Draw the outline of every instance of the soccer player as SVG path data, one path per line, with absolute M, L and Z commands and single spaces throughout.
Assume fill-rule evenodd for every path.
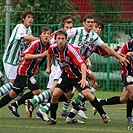
M 57 120 L 56 119 L 56 113 L 58 106 L 58 100 L 61 95 L 65 92 L 68 92 L 72 90 L 74 85 L 78 91 L 81 91 L 84 96 L 89 100 L 92 105 L 98 109 L 101 116 L 104 122 L 107 123 L 109 120 L 109 118 L 102 108 L 97 100 L 90 92 L 90 87 L 89 83 L 86 78 L 86 65 L 85 65 L 83 57 L 80 54 L 78 48 L 69 43 L 67 43 L 67 35 L 66 33 L 62 31 L 58 31 L 55 35 L 55 37 L 56 45 L 50 47 L 48 51 L 47 69 L 47 73 L 48 71 L 50 72 L 51 57 L 53 56 L 56 57 L 57 60 L 60 65 L 60 66 L 63 71 L 59 80 L 56 86 L 52 95 L 51 102 L 50 110 L 51 112 L 51 117 L 47 123 L 47 124 L 51 125 L 56 124 Z M 74 117 L 72 122 L 78 123 L 83 122 Z M 69 120 L 68 123 L 71 123 Z
M 123 104 L 127 103 L 126 112 L 126 114 L 127 120 L 129 124 L 133 124 L 132 110 L 133 106 L 133 101 L 131 96 L 133 95 L 129 94 L 133 91 L 131 90 L 130 89 L 131 85 L 132 87 L 132 82 L 128 81 L 128 77 L 130 77 L 130 75 L 132 79 L 132 76 L 130 71 L 132 71 L 131 64 L 130 64 L 126 67 L 127 66 L 123 66 L 121 70 L 122 78 L 122 85 L 124 86 L 123 91 L 121 95 L 122 96 L 116 96 L 102 100 L 101 98 L 100 102 L 101 106 L 108 105 Z M 119 54 L 124 57 L 124 56 L 128 58 L 131 61 L 129 62 L 133 62 L 131 60 L 132 56 L 132 52 L 129 51 L 132 51 L 133 40 L 130 40 L 127 42 L 122 46 L 117 46 L 115 49 L 116 52 L 117 50 Z M 98 110 L 94 109 L 94 115 L 98 112 L 96 111 Z
M 58 79 L 60 78 L 61 72 L 60 67 L 59 67 L 57 62 L 55 60 L 53 64 L 52 62 L 50 77 L 49 75 L 49 81 L 47 87 L 47 88 L 51 90 L 49 91 L 52 93 L 54 88 L 57 83 Z M 37 118 L 41 117 L 44 120 L 48 120 L 48 117 L 46 113 L 48 112 L 50 107 L 50 103 L 44 104 L 42 102 L 41 107 L 42 108 L 39 108 L 36 114 L 37 114 L 36 116 Z M 63 31 L 67 31 L 67 30 L 72 28 L 74 24 L 73 25 L 73 21 L 72 16 L 69 15 L 64 18 L 63 19 L 61 24 L 62 28 Z M 64 102 L 63 107 L 61 114 L 61 116 L 66 117 L 67 117 L 67 116 L 69 112 L 67 111 L 71 101 L 71 99 L 73 95 L 73 93 L 69 93 L 65 94 L 68 100 L 68 97 L 70 97 L 68 101 Z M 41 94 L 35 97 L 31 100 L 31 102 L 33 106 L 37 104 L 37 103 L 41 103 L 45 98 L 45 102 L 48 97 L 46 96 L 51 96 L 51 93 L 50 95 L 47 95 L 47 90 L 45 91 Z M 81 118 L 85 118 L 86 119 L 87 117 L 81 109 L 80 111 L 79 109 L 78 114 Z M 51 43 L 54 44 L 55 42 L 54 36 L 57 31 L 56 31 L 52 33 L 51 36 L 52 40 L 51 38 Z M 27 116 L 32 116 L 28 115 L 29 114 L 27 110 Z M 60 97 L 59 101 L 63 101 L 60 99 L 63 97 Z
M 97 80 L 97 78 L 94 73 L 90 71 L 90 74 L 88 76 L 90 82 L 91 88 L 91 93 L 94 93 L 98 87 Z M 103 30 L 104 26 L 102 22 L 99 20 L 95 20 L 94 23 L 93 27 L 93 31 L 99 35 L 100 35 L 100 34 Z M 91 53 L 91 54 L 90 54 L 85 57 L 86 59 L 90 56 L 92 56 L 90 55 L 94 53 L 95 53 L 99 55 L 107 57 L 107 55 L 108 53 L 100 47 L 98 46 L 97 48 L 93 49 Z M 82 95 L 79 95 L 78 95 L 76 99 L 72 102 L 73 106 L 76 106 L 76 101 L 80 101 L 77 99 L 82 99 L 81 100 L 79 107 L 83 108 L 82 107 L 81 105 L 84 105 L 86 100 L 87 99 L 83 98 L 84 99 L 80 98 L 80 96 L 82 97 Z M 89 61 L 90 62 L 86 62 L 88 63 L 86 64 L 89 69 L 93 68 L 92 67 L 92 65 L 90 61 L 89 60 L 86 61 Z
M 119 60 L 120 64 L 125 65 L 123 64 L 127 65 L 129 62 L 129 61 L 121 56 L 105 44 L 97 34 L 93 31 L 92 31 L 94 23 L 94 16 L 90 14 L 89 14 L 85 15 L 85 16 L 83 20 L 83 27 L 79 27 L 73 28 L 72 29 L 67 31 L 68 38 L 70 43 L 74 44 L 73 45 L 78 47 L 80 51 L 81 54 L 85 57 L 91 55 L 94 50 L 96 50 L 97 47 L 101 47 L 104 50 L 111 56 L 113 56 L 117 58 Z M 78 108 L 73 109 L 72 107 L 71 113 L 70 111 L 69 115 L 66 120 L 69 121 L 67 120 L 72 121 L 75 116 L 78 110 L 76 109 Z M 79 97 L 79 100 L 77 100 L 77 103 L 80 103 L 82 98 L 84 98 L 81 93 L 80 99 Z M 71 120 L 69 119 L 72 118 Z
M 0 96 L 2 96 L 6 94 L 13 88 L 12 84 L 13 84 L 16 77 L 17 72 L 17 68 L 21 57 L 20 56 L 20 55 L 27 46 L 28 42 L 35 41 L 33 40 L 39 39 L 31 35 L 32 34 L 30 26 L 32 25 L 34 17 L 34 13 L 32 11 L 28 10 L 24 12 L 23 11 L 21 18 L 22 16 L 22 19 L 21 24 L 17 24 L 13 31 L 9 40 L 9 42 L 7 46 L 6 47 L 3 58 L 3 62 L 5 73 L 7 77 L 9 80 L 9 82 L 0 87 Z
M 59 78 L 60 78 L 61 72 L 60 68 L 57 62 L 56 61 L 55 59 L 53 63 L 52 61 L 51 72 L 49 77 L 49 81 L 47 87 L 49 89 L 44 91 L 44 92 L 37 96 L 31 99 L 30 101 L 32 105 L 33 106 L 37 104 L 41 103 L 45 100 L 51 98 L 51 94 L 52 94 L 55 87 Z M 48 119 L 48 117 L 46 113 L 47 112 L 48 112 L 50 107 L 50 103 L 47 103 L 46 105 L 38 109 L 40 110 L 37 111 L 37 115 L 41 117 L 41 119 L 43 115 L 43 119 L 46 120 Z M 65 31 L 72 28 L 73 26 L 73 21 L 71 21 L 71 16 L 66 16 L 67 20 L 64 21 L 64 24 L 63 22 L 61 23 L 62 27 L 62 30 Z M 68 114 L 67 109 L 69 105 L 71 100 L 68 98 L 69 99 L 65 104 L 63 108 L 63 113 L 61 113 L 62 116 L 66 116 Z M 55 42 L 54 35 L 55 35 L 57 31 L 55 31 L 55 32 L 51 34 L 51 43 L 54 44 Z M 32 111 L 28 111 L 28 109 L 26 113 L 28 117 L 31 117 Z M 71 97 L 72 95 L 71 93 L 67 93 L 67 97 Z M 61 96 L 60 101 L 62 101 L 62 97 Z
M 35 78 L 34 77 L 35 74 L 40 65 L 46 60 L 47 54 L 47 49 L 48 49 L 50 45 L 49 40 L 50 42 L 50 29 L 47 27 L 41 27 L 40 32 L 40 39 L 34 41 L 30 43 L 28 47 L 21 55 L 22 59 L 19 64 L 17 68 L 17 75 L 13 85 L 13 89 L 11 90 L 10 90 L 9 94 L 5 95 L 0 101 L 0 108 L 1 108 L 10 102 L 10 101 L 18 96 L 18 94 L 22 92 L 27 85 L 30 90 L 30 96 L 32 96 L 40 94 L 40 92 L 39 87 Z M 29 98 L 26 94 L 18 101 L 18 102 L 15 107 L 14 105 L 13 108 L 11 108 L 12 113 L 15 115 L 17 107 L 20 105 L 25 103 L 25 100 Z M 19 118 L 19 113 L 18 116 Z M 15 108 L 15 111 L 14 110 L 14 109 Z M 26 98 L 25 96 L 26 95 Z

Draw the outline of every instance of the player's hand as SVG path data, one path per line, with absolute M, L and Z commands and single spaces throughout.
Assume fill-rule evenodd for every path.
M 44 52 L 43 51 L 42 56 L 47 56 L 48 52 L 48 50 Z
M 81 85 L 79 86 L 83 88 L 87 85 L 87 83 L 86 79 L 82 79 L 77 83 Z
M 133 55 L 133 52 L 128 52 L 126 55 L 126 59 L 131 60 L 131 56 Z
M 46 67 L 48 68 L 46 68 L 46 73 L 50 74 L 51 72 L 51 68 Z
M 119 60 L 120 64 L 123 65 L 127 66 L 129 64 L 129 60 L 123 57 L 122 56 Z

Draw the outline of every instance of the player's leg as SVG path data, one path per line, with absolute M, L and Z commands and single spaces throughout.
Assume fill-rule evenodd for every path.
M 133 124 L 132 110 L 133 108 L 133 83 L 128 85 L 127 84 L 126 88 L 128 92 L 129 96 L 127 103 L 126 112 L 126 116 L 129 124 Z
M 82 94 L 86 99 L 90 101 L 91 105 L 97 109 L 100 115 L 105 123 L 109 122 L 110 120 L 106 113 L 104 111 L 102 107 L 98 101 L 97 102 L 97 98 L 92 95 L 89 88 L 90 88 L 89 85 L 90 87 L 89 83 L 88 86 L 87 85 L 84 89 L 83 87 Z M 71 119 L 74 118 L 78 111 L 78 108 L 73 107 L 69 114 L 69 115 L 66 119 L 67 123 L 71 123 L 70 119 L 71 117 Z M 77 85 L 78 88 L 81 88 L 79 87 L 81 86 Z M 78 102 L 80 102 L 79 100 Z
M 51 91 L 53 90 L 46 90 L 37 96 L 32 98 L 33 99 L 25 100 L 26 109 L 26 113 L 29 118 L 32 117 L 32 112 L 35 106 L 41 103 L 45 100 L 50 98 L 51 96 Z
M 123 91 L 121 95 L 122 96 L 114 96 L 110 98 L 104 99 L 102 100 L 101 98 L 100 101 L 101 106 L 107 105 L 111 105 L 122 104 L 126 103 L 128 99 L 128 91 L 124 88 L 123 87 Z M 97 111 L 94 107 L 93 112 L 94 110 L 94 115 L 96 115 Z
M 21 93 L 26 85 L 27 78 L 19 75 L 17 75 L 15 81 L 14 80 L 14 85 L 13 89 L 8 93 L 10 94 L 5 95 L 0 101 L 0 108 L 6 105 L 7 104 L 13 99 L 17 97 L 19 93 Z
M 47 124 L 50 125 L 56 124 L 57 120 L 56 119 L 56 114 L 58 107 L 58 100 L 60 96 L 64 93 L 60 88 L 55 88 L 51 98 L 50 107 L 50 113 L 51 117 L 48 121 Z
M 17 66 L 13 66 L 9 64 L 5 63 L 2 64 L 4 64 L 4 68 L 5 72 L 6 75 L 9 80 L 9 82 L 4 84 L 4 85 L 0 87 L 0 96 L 2 96 L 9 93 L 9 91 L 13 88 L 13 84 L 17 74 Z
M 69 113 L 68 110 L 68 108 L 72 100 L 72 98 L 74 95 L 75 88 L 72 89 L 74 90 L 66 94 L 66 96 L 68 100 L 65 102 L 64 101 L 63 107 L 61 113 L 62 118 L 63 117 L 67 117 Z

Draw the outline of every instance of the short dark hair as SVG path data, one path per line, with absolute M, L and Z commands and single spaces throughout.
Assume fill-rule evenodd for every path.
M 85 23 L 86 19 L 94 19 L 94 16 L 93 15 L 89 13 L 90 14 L 86 14 L 83 19 L 83 23 L 84 21 Z
M 27 15 L 32 15 L 34 18 L 34 14 L 33 11 L 29 10 L 26 10 L 26 11 L 22 13 L 21 18 L 21 19 L 25 19 Z M 23 20 L 20 22 L 23 23 Z
M 41 26 L 39 34 L 41 35 L 43 33 L 41 32 L 50 31 L 50 28 L 48 27 L 44 27 L 46 26 L 42 27 Z
M 74 20 L 72 16 L 71 15 L 67 15 L 63 18 L 61 23 L 63 23 L 69 19 L 72 19 L 70 20 L 74 22 Z
M 97 24 L 97 26 L 100 26 L 103 32 L 104 27 L 103 22 L 100 20 L 96 20 L 93 22 Z
M 60 24 L 62 25 L 60 26 L 65 27 L 63 26 L 67 23 L 68 24 L 72 23 L 74 26 L 73 21 L 66 21 Z
M 56 32 L 54 38 L 55 40 L 57 36 L 58 35 L 64 35 L 67 40 L 67 33 L 65 31 L 61 30 L 60 30 Z

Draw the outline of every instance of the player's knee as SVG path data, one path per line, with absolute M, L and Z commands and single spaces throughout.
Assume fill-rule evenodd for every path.
M 92 95 L 89 89 L 86 89 L 82 91 L 82 95 L 87 99 L 89 99 L 91 96 Z
M 93 87 L 95 89 L 99 88 L 98 87 L 98 83 L 96 81 Z
M 132 101 L 133 99 L 133 93 L 131 93 L 130 95 L 129 93 L 129 97 Z
M 120 103 L 123 104 L 127 103 L 128 98 L 124 97 L 120 97 Z

